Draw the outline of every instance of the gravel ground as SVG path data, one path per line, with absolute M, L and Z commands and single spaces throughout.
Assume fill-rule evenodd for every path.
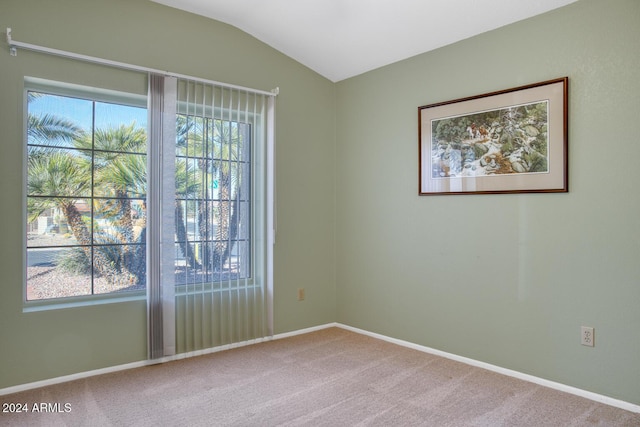
M 58 270 L 52 265 L 42 265 L 27 267 L 27 300 L 34 300 L 87 295 L 91 295 L 91 277 L 87 275 L 70 273 Z M 66 246 L 75 244 L 75 238 L 58 234 L 27 234 L 27 247 Z M 109 283 L 105 278 L 97 277 L 94 280 L 94 294 L 101 294 L 144 289 L 144 286 L 137 286 L 123 287 Z
M 91 295 L 91 276 L 84 274 L 75 274 L 59 270 L 54 265 L 35 265 L 27 268 L 27 300 L 37 300 L 76 296 Z M 237 266 L 233 265 L 231 269 L 223 272 L 205 273 L 199 270 L 182 267 L 176 267 L 175 284 L 180 285 L 186 284 L 191 285 L 215 282 L 233 282 L 239 279 L 238 275 Z M 75 239 L 58 234 L 48 235 L 30 235 L 28 237 L 28 247 L 67 246 L 75 244 Z M 145 289 L 145 285 L 136 285 L 125 287 L 111 283 L 107 279 L 100 277 L 94 277 L 93 294 L 103 294 L 115 292 L 122 292 Z
M 54 267 L 28 267 L 27 272 L 28 285 L 27 288 L 27 300 L 34 300 L 74 296 L 91 295 L 91 277 L 88 275 L 82 275 L 72 274 L 58 270 Z M 94 279 L 94 294 L 101 294 L 113 292 L 120 292 L 132 290 L 144 290 L 145 286 L 132 286 L 124 288 L 119 288 L 109 282 L 104 278 L 98 277 Z

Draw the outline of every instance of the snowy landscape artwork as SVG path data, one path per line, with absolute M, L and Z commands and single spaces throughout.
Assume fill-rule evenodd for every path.
M 567 77 L 550 81 L 467 98 L 419 107 L 420 194 L 505 193 L 528 192 L 567 192 Z

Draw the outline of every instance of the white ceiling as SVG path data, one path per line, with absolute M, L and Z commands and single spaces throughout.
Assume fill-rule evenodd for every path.
M 478 34 L 572 3 L 578 0 L 151 0 L 159 3 L 215 19 L 237 27 L 331 80 L 336 82 L 409 57 L 435 49 Z

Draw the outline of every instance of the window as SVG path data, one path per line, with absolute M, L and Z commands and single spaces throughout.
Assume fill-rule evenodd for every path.
M 27 205 L 26 268 L 26 301 L 143 290 L 146 284 L 146 224 L 147 112 L 144 98 L 104 92 L 104 97 L 95 92 L 34 85 L 27 88 L 27 124 L 26 201 Z
M 27 87 L 27 208 L 26 301 L 144 290 L 147 283 L 146 266 L 147 206 L 147 98 L 39 81 Z M 175 159 L 175 193 L 164 194 L 175 208 L 174 215 L 175 258 L 172 268 L 177 288 L 187 284 L 185 292 L 192 292 L 195 285 L 218 288 L 223 281 L 228 286 L 240 286 L 238 281 L 252 277 L 252 137 L 257 115 L 251 111 L 233 111 L 228 105 L 194 106 L 192 102 L 180 101 L 176 116 Z M 206 88 L 185 85 L 185 99 Z M 224 101 L 224 96 L 207 87 L 209 97 Z
M 147 95 L 139 96 L 26 78 L 26 277 L 25 296 L 28 306 L 48 306 L 50 301 L 65 303 L 147 293 L 150 359 L 264 336 L 270 332 L 271 263 L 268 240 L 272 222 L 273 131 L 274 97 L 235 88 L 150 73 Z
M 250 186 L 251 178 L 250 167 L 251 125 L 237 121 L 199 116 L 187 112 L 177 115 L 176 172 L 176 222 L 176 285 L 212 283 L 248 278 L 250 274 L 250 224 L 251 201 Z

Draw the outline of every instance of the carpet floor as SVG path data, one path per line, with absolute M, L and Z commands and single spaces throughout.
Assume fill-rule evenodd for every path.
M 634 413 L 517 379 L 337 328 L 330 328 L 316 332 L 173 362 L 102 375 L 0 397 L 2 405 L 13 403 L 27 404 L 29 411 L 21 413 L 0 413 L 0 425 L 19 426 L 367 426 L 632 426 L 640 427 L 640 414 Z M 44 412 L 33 412 L 33 407 L 45 403 Z

